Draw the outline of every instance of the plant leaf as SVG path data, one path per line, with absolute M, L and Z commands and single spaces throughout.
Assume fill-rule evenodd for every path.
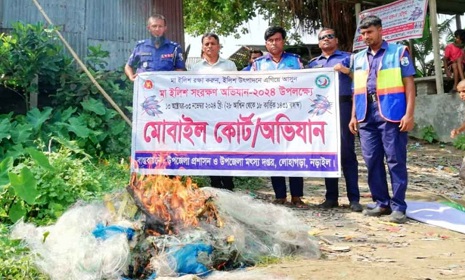
M 26 167 L 21 170 L 19 175 L 11 172 L 8 173 L 11 185 L 12 185 L 17 195 L 29 204 L 31 205 L 35 203 L 35 200 L 38 195 L 37 186 L 37 181 L 34 177 L 31 171 Z
M 0 141 L 1 143 L 2 139 L 7 139 L 11 138 L 11 124 L 8 118 L 5 118 L 0 121 Z
M 26 149 L 26 150 L 30 155 L 35 162 L 40 166 L 45 169 L 50 171 L 54 171 L 55 169 L 50 163 L 48 159 L 43 152 L 40 151 L 31 147 L 27 148 Z
M 11 131 L 13 143 L 23 143 L 29 140 L 31 140 L 32 130 L 33 127 L 29 124 L 25 123 L 27 124 L 22 124 L 18 125 Z
M 25 208 L 20 201 L 16 201 L 11 207 L 8 214 L 10 219 L 13 223 L 17 222 L 19 219 L 26 215 L 27 212 Z
M 123 121 L 119 121 L 111 126 L 110 130 L 112 135 L 118 135 L 124 131 L 126 127 L 126 123 Z
M 8 172 L 13 166 L 13 158 L 11 157 L 7 157 L 0 162 L 0 187 L 5 185 L 9 183 L 10 181 L 8 176 Z
M 74 117 L 73 117 L 68 120 L 69 121 L 69 125 L 68 126 L 69 130 L 75 133 L 78 137 L 85 138 L 89 137 L 89 135 L 91 132 L 92 131 L 88 129 L 84 121 L 78 118 Z
M 85 110 L 87 110 L 93 112 L 98 115 L 105 115 L 106 111 L 105 105 L 99 100 L 93 99 L 94 98 L 89 98 L 89 99 L 83 101 L 81 104 Z
M 32 126 L 33 126 L 34 130 L 38 131 L 41 127 L 44 122 L 50 118 L 52 112 L 52 108 L 48 107 L 41 112 L 39 109 L 35 108 L 31 110 L 27 113 L 27 119 Z
M 16 144 L 16 145 L 9 147 L 6 153 L 7 158 L 8 157 L 11 157 L 15 159 L 24 154 L 25 153 L 24 148 L 22 144 Z

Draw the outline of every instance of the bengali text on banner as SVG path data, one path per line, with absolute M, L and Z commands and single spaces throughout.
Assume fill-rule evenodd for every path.
M 338 101 L 337 94 L 338 83 L 337 74 L 331 68 L 284 71 L 195 73 L 197 72 L 155 72 L 139 74 L 134 87 L 132 147 L 132 171 L 144 174 L 189 175 L 277 176 L 330 177 L 340 177 L 340 137 Z
M 383 38 L 389 42 L 394 42 L 423 37 L 423 32 L 426 14 L 427 10 L 428 0 L 400 0 L 385 5 L 370 9 L 365 10 L 360 13 L 360 20 L 369 15 L 373 15 L 377 16 L 382 20 Z M 357 28 L 354 41 L 353 49 L 355 50 L 364 48 L 366 46 L 362 39 L 358 28 Z

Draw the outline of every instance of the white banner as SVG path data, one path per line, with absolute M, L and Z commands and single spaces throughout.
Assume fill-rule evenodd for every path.
M 338 77 L 332 69 L 319 69 L 253 72 L 222 72 L 214 73 L 178 72 L 153 72 L 140 74 L 135 83 L 133 109 L 132 158 L 132 171 L 144 174 L 188 175 L 278 176 L 329 177 L 340 177 L 340 148 L 338 82 Z
M 360 20 L 369 15 L 376 15 L 382 20 L 383 36 L 384 39 L 389 42 L 393 42 L 422 37 L 428 2 L 428 0 L 401 0 L 378 7 L 365 10 L 360 13 Z M 361 37 L 358 26 L 357 27 L 354 42 L 353 50 L 362 49 L 366 46 Z

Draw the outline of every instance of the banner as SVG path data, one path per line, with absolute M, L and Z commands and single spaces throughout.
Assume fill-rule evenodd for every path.
M 253 72 L 218 72 L 217 74 L 201 72 L 153 72 L 140 74 L 135 82 L 133 109 L 132 154 L 131 170 L 143 174 L 190 175 L 278 176 L 329 177 L 340 177 L 340 155 L 339 108 L 337 95 L 338 77 L 331 68 L 319 69 Z
M 383 36 L 384 39 L 389 42 L 393 42 L 417 38 L 421 38 L 423 35 L 423 31 L 427 9 L 428 0 L 400 0 L 378 7 L 365 10 L 360 13 L 360 20 L 369 15 L 376 15 L 382 20 Z M 358 26 L 357 27 L 354 42 L 353 50 L 362 49 L 366 46 L 361 37 Z

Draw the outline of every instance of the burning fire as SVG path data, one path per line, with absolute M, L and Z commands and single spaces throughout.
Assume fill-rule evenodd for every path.
M 137 206 L 147 217 L 146 224 L 146 232 L 151 235 L 171 234 L 175 233 L 176 229 L 192 227 L 197 227 L 201 219 L 205 218 L 206 222 L 211 223 L 216 221 L 217 226 L 222 226 L 222 222 L 218 214 L 218 212 L 209 194 L 202 191 L 188 178 L 185 184 L 177 177 L 172 179 L 162 175 L 140 175 L 139 177 L 134 173 L 127 189 L 134 199 Z

